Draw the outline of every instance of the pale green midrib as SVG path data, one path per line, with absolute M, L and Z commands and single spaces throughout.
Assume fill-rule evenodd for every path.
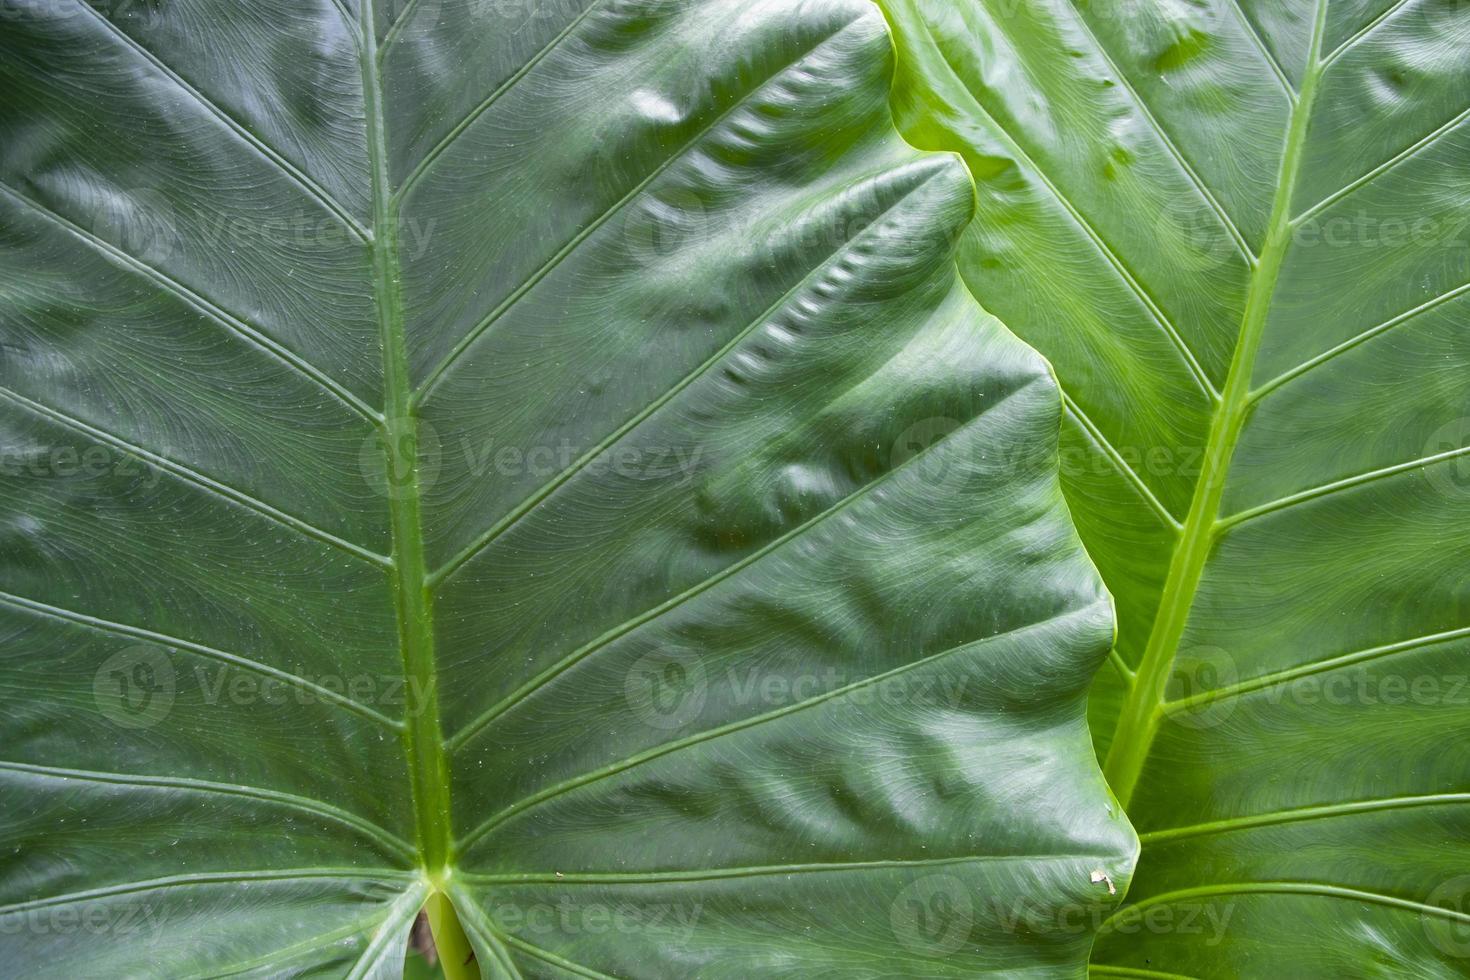
M 361 60 L 373 197 L 373 287 L 383 346 L 384 402 L 382 430 L 393 546 L 393 566 L 389 574 L 396 607 L 400 648 L 408 696 L 404 736 L 413 797 L 417 842 L 422 869 L 437 883 L 446 876 L 451 857 L 452 834 L 447 765 L 441 731 L 431 603 L 423 541 L 416 427 L 412 407 L 412 384 L 407 353 L 400 291 L 396 219 L 389 180 L 384 116 L 372 1 L 361 3 Z
M 1206 443 L 1202 471 L 1167 574 L 1155 619 L 1133 684 L 1124 701 L 1104 767 L 1105 776 L 1122 806 L 1128 806 L 1153 742 L 1162 711 L 1166 685 L 1205 564 L 1215 540 L 1220 505 L 1233 452 L 1252 405 L 1250 389 L 1254 365 L 1278 279 L 1293 232 L 1291 208 L 1302 159 L 1311 112 L 1323 68 L 1321 50 L 1326 18 L 1326 0 L 1318 0 L 1307 68 L 1298 98 L 1293 104 L 1267 236 L 1250 285 L 1240 331 L 1219 403 L 1214 412 Z

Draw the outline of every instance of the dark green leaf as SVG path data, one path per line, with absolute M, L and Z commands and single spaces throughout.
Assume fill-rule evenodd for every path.
M 953 271 L 953 241 L 972 215 L 973 186 L 956 158 L 918 155 L 898 138 L 886 104 L 893 58 L 880 14 L 865 1 L 416 0 L 361 10 L 345 0 L 7 1 L 0 33 L 0 442 L 8 466 L 0 485 L 0 776 L 4 794 L 0 934 L 7 971 L 20 976 L 397 975 L 410 922 L 430 893 L 451 895 L 486 977 L 1076 976 L 1137 845 L 1109 798 L 1089 746 L 1084 694 L 1110 638 L 1110 606 L 1067 518 L 1055 469 L 1060 400 L 1043 362 L 976 307 Z

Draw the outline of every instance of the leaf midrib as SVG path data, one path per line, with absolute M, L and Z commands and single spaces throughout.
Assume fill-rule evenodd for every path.
M 1219 510 L 1233 453 L 1252 406 L 1251 378 L 1280 272 L 1290 243 L 1294 226 L 1291 208 L 1300 171 L 1313 104 L 1326 63 L 1321 56 L 1328 0 L 1318 0 L 1307 64 L 1298 98 L 1293 102 L 1267 237 L 1252 276 L 1240 330 L 1221 397 L 1212 414 L 1201 473 L 1170 565 L 1144 654 L 1123 704 L 1103 771 L 1120 803 L 1128 807 L 1163 715 L 1165 689 L 1205 566 L 1220 529 Z
M 445 146 L 591 13 L 593 4 L 449 135 L 395 192 L 391 184 L 382 91 L 381 57 L 371 5 L 361 8 L 359 49 L 367 127 L 366 145 L 373 186 L 372 252 L 374 265 L 373 298 L 379 319 L 383 356 L 384 406 L 376 421 L 383 442 L 393 547 L 389 572 L 395 604 L 406 688 L 413 693 L 403 722 L 421 866 L 438 887 L 447 882 L 455 849 L 449 791 L 448 758 L 450 747 L 442 736 L 435 663 L 432 589 L 470 556 L 463 554 L 435 572 L 427 567 L 418 466 L 417 411 L 450 364 L 510 305 L 544 277 L 557 263 L 714 128 L 745 104 L 749 94 L 736 100 L 618 202 L 572 240 L 521 287 L 477 325 L 419 385 L 414 385 L 407 350 L 397 239 L 399 211 L 409 187 Z M 808 57 L 836 35 L 827 34 L 750 91 L 754 92 Z
M 418 464 L 417 430 L 400 288 L 396 209 L 390 184 L 385 118 L 372 2 L 361 3 L 359 56 L 361 64 L 373 202 L 372 250 L 374 270 L 373 296 L 381 331 L 384 399 L 380 432 L 384 451 L 385 483 L 392 533 L 392 566 L 389 576 L 395 604 L 401 657 L 409 699 L 405 716 L 404 739 L 412 791 L 416 837 L 422 869 L 437 883 L 447 877 L 451 856 L 452 833 L 447 761 L 441 732 L 431 596 L 428 588 Z

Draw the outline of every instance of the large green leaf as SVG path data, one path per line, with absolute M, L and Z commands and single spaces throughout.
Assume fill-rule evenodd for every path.
M 962 149 L 977 179 L 981 205 L 961 248 L 961 272 L 977 297 L 1055 364 L 1069 405 L 1063 480 L 1083 534 L 1120 606 L 1120 632 L 1111 673 L 1101 677 L 1090 707 L 1105 770 L 1145 845 L 1128 906 L 1105 926 L 1095 954 L 1097 976 L 1450 976 L 1470 968 L 1470 878 L 1464 875 L 1470 804 L 1470 574 L 1470 346 L 1470 181 L 1470 6 L 1451 0 L 1140 0 L 1108 2 L 886 0 L 899 37 L 901 126 L 921 147 Z
M 897 137 L 888 107 L 892 52 L 880 12 L 862 0 L 580 0 L 575 4 L 418 0 L 397 11 L 328 0 L 126 3 L 8 0 L 0 33 L 0 421 L 7 466 L 0 488 L 0 728 L 3 732 L 0 925 L 6 972 L 19 976 L 396 975 L 409 923 L 426 899 L 442 940 L 460 916 L 487 977 L 1079 976 L 1095 928 L 1130 874 L 1137 841 L 1107 794 L 1085 727 L 1085 692 L 1111 638 L 1110 604 L 1069 523 L 1056 473 L 1061 404 L 1045 364 L 976 306 L 956 276 L 952 250 L 973 209 L 973 188 L 959 159 L 917 154 Z

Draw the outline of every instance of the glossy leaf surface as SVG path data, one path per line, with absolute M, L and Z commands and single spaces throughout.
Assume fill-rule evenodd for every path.
M 974 189 L 960 160 L 916 153 L 897 136 L 888 106 L 892 50 L 878 9 L 857 0 L 581 0 L 576 4 L 417 0 L 359 8 L 346 0 L 94 4 L 17 0 L 0 29 L 0 433 L 8 465 L 0 486 L 1 939 L 7 971 L 26 976 L 397 975 L 409 924 L 430 893 L 450 895 L 488 978 L 1081 975 L 1093 928 L 1126 883 L 1137 842 L 1106 792 L 1085 727 L 1085 692 L 1110 640 L 1111 607 L 1066 515 L 1055 466 L 1061 406 L 1045 364 L 975 305 L 954 272 L 953 243 L 972 215 Z M 1064 930 L 1016 925 L 1072 910 Z
M 1002 0 L 884 0 L 900 39 L 900 126 L 920 147 L 962 150 L 978 182 L 980 209 L 961 247 L 961 273 L 978 299 L 1055 364 L 1068 402 L 1063 479 L 1085 540 L 1119 605 L 1120 631 L 1112 666 L 1092 694 L 1091 719 L 1107 773 L 1145 845 L 1127 907 L 1104 925 L 1095 953 L 1095 976 L 1225 977 L 1460 976 L 1470 961 L 1470 921 L 1464 843 L 1470 831 L 1470 694 L 1470 523 L 1470 304 L 1470 181 L 1470 7 L 1440 0 L 1006 2 Z

